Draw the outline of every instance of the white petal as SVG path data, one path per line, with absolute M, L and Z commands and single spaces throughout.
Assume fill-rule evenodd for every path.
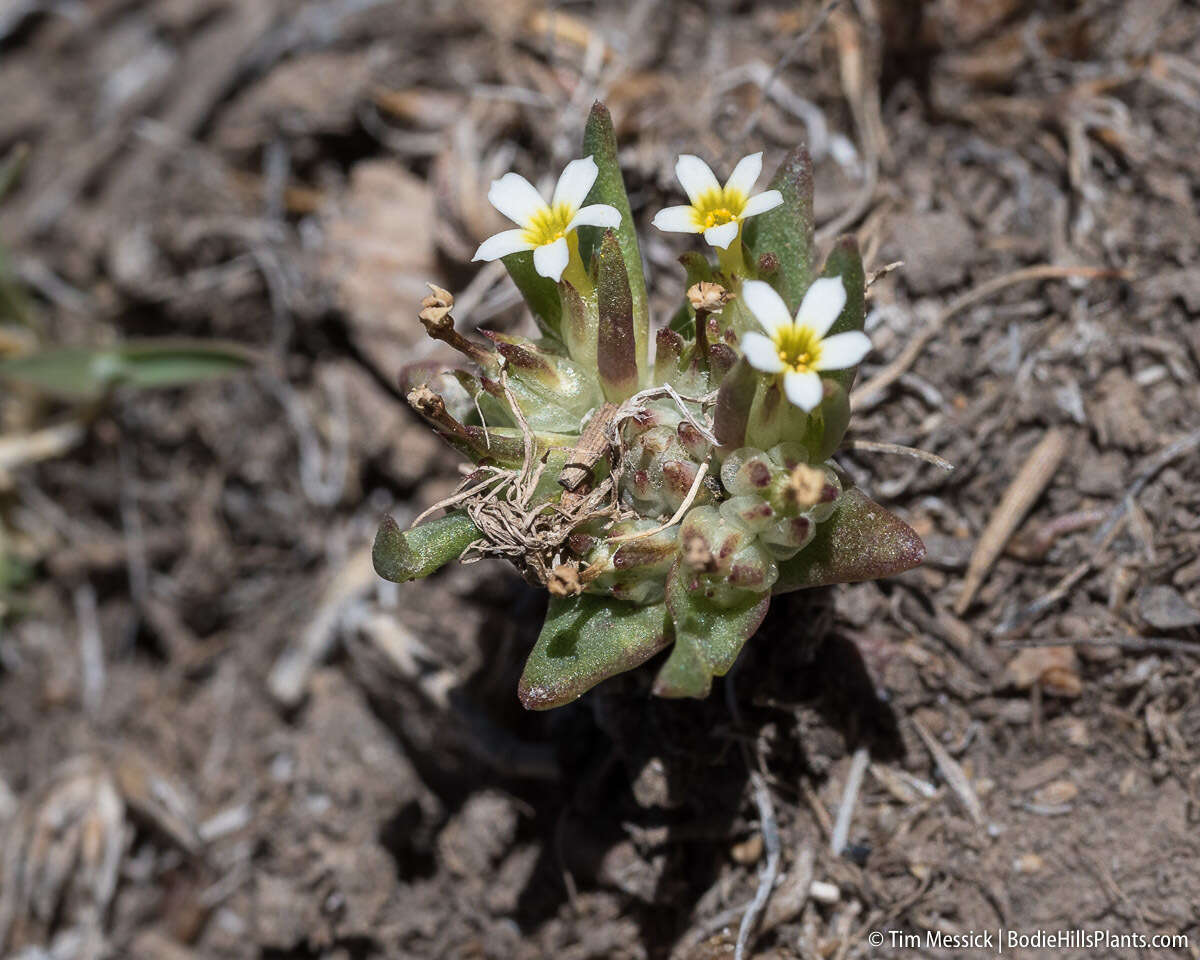
M 737 236 L 740 225 L 738 221 L 731 221 L 717 226 L 710 227 L 704 231 L 705 240 L 712 246 L 727 249 Z
M 786 304 L 777 292 L 766 282 L 755 280 L 746 280 L 742 287 L 742 298 L 745 305 L 768 333 L 773 334 L 781 327 L 791 326 L 792 318 Z
M 593 158 L 589 157 L 573 160 L 567 164 L 559 178 L 553 194 L 552 205 L 566 204 L 574 211 L 582 207 L 598 175 L 598 168 Z
M 494 235 L 482 242 L 471 261 L 493 261 L 513 253 L 533 249 L 534 245 L 524 239 L 524 231 L 520 229 L 512 229 Z
M 756 369 L 768 373 L 777 373 L 784 369 L 784 365 L 778 354 L 778 349 L 772 340 L 760 333 L 751 331 L 743 335 L 740 345 L 741 350 L 749 364 Z
M 743 219 L 771 210 L 783 203 L 783 198 L 781 192 L 777 190 L 769 190 L 760 194 L 750 197 L 742 211 L 741 215 Z
M 568 231 L 579 226 L 592 226 L 616 229 L 621 225 L 621 213 L 614 207 L 607 204 L 591 204 L 578 210 L 567 227 Z
M 792 371 L 784 375 L 784 391 L 789 401 L 807 412 L 814 410 L 821 402 L 823 398 L 823 385 L 820 376 L 814 372 L 800 373 Z
M 749 197 L 754 186 L 761 174 L 763 153 L 761 151 L 742 158 L 737 164 L 725 184 L 725 190 L 733 189 L 741 192 L 745 197 Z
M 517 174 L 511 172 L 492 182 L 488 195 L 489 202 L 502 214 L 519 225 L 525 227 L 536 213 L 546 208 L 545 201 L 529 181 Z
M 675 169 L 676 175 L 692 203 L 694 205 L 701 196 L 712 191 L 720 191 L 721 187 L 710 167 L 699 157 L 692 155 L 679 155 Z
M 700 233 L 703 229 L 697 224 L 693 206 L 685 205 L 664 208 L 655 215 L 652 222 L 655 227 L 661 230 L 669 232 Z
M 796 317 L 796 325 L 809 327 L 818 338 L 823 337 L 837 319 L 846 303 L 846 291 L 841 277 L 819 278 L 810 287 L 804 297 Z
M 858 364 L 871 350 L 871 340 L 863 333 L 856 330 L 833 335 L 821 342 L 819 361 L 815 368 L 819 370 L 837 370 L 849 368 Z
M 569 250 L 566 237 L 561 237 L 552 243 L 537 247 L 534 251 L 534 265 L 538 274 L 558 282 L 569 261 Z

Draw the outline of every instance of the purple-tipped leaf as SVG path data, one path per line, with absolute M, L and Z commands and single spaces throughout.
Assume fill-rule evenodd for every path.
M 598 318 L 595 304 L 583 298 L 574 287 L 565 282 L 560 282 L 559 288 L 563 309 L 562 333 L 569 355 L 586 369 L 594 369 L 596 361 Z
M 611 116 L 605 105 L 597 100 L 593 105 L 585 126 L 583 141 L 583 155 L 592 157 L 597 165 L 598 175 L 586 202 L 590 204 L 601 203 L 615 207 L 621 215 L 621 222 L 615 233 L 627 272 L 627 281 L 631 294 L 636 355 L 641 363 L 648 359 L 650 324 L 649 306 L 636 228 L 619 163 L 616 135 Z M 584 264 L 588 263 L 590 245 L 588 241 L 594 236 L 594 227 L 580 229 L 581 248 Z
M 833 515 L 818 527 L 813 540 L 793 559 L 780 564 L 780 576 L 774 587 L 775 594 L 817 586 L 873 580 L 895 575 L 919 565 L 925 556 L 925 547 L 919 536 L 910 526 L 883 507 L 866 498 L 858 489 L 851 487 L 844 492 Z
M 719 388 L 714 418 L 714 432 L 724 451 L 731 451 L 745 445 L 746 431 L 758 383 L 758 374 L 743 357 L 722 380 Z
M 598 267 L 596 291 L 599 314 L 597 341 L 597 368 L 605 399 L 618 403 L 633 395 L 637 391 L 639 377 L 634 327 L 633 304 L 624 259 L 615 234 L 611 230 L 605 232 L 597 256 Z

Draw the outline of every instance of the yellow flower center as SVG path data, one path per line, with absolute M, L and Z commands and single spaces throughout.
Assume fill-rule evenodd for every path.
M 711 227 L 725 224 L 730 222 L 735 219 L 734 215 L 726 208 L 718 208 L 707 212 L 704 219 L 704 224 L 706 229 Z
M 576 212 L 570 205 L 561 203 L 555 206 L 544 208 L 533 216 L 524 230 L 524 239 L 536 246 L 540 246 L 552 243 L 566 235 L 569 224 Z
M 820 358 L 821 350 L 821 340 L 810 327 L 791 324 L 778 329 L 773 337 L 779 359 L 790 371 L 804 373 L 814 370 Z
M 702 230 L 739 220 L 748 198 L 740 191 L 735 189 L 710 191 L 699 197 L 693 208 L 697 224 Z

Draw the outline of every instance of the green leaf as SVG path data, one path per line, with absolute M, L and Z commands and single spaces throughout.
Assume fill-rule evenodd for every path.
M 605 234 L 597 256 L 598 266 L 596 293 L 599 312 L 599 321 L 597 337 L 597 365 L 600 382 L 607 400 L 619 403 L 636 393 L 639 381 L 638 356 L 644 356 L 636 342 L 632 301 L 629 281 L 617 238 L 609 229 Z
M 586 300 L 568 283 L 560 282 L 558 289 L 564 309 L 562 333 L 568 355 L 586 369 L 594 369 L 596 361 L 598 314 L 594 299 L 590 298 Z
M 666 328 L 683 335 L 687 336 L 689 340 L 694 338 L 695 325 L 694 320 L 694 311 L 686 301 L 676 311 L 672 316 Z
M 534 265 L 532 251 L 523 251 L 505 256 L 502 260 L 510 276 L 532 312 L 540 330 L 547 336 L 561 340 L 562 308 L 557 285 L 554 281 L 538 274 Z
M 793 559 L 780 564 L 780 576 L 773 589 L 776 594 L 810 587 L 872 580 L 895 575 L 921 564 L 926 550 L 920 538 L 910 526 L 883 507 L 866 498 L 858 489 L 851 487 L 844 492 L 833 515 L 825 522 L 818 524 L 815 538 Z
M 713 267 L 706 257 L 697 251 L 689 251 L 679 256 L 679 261 L 685 270 L 685 292 L 698 282 L 712 282 L 714 278 Z M 669 323 L 670 328 L 684 335 L 690 341 L 695 337 L 694 310 L 686 298 Z
M 854 330 L 859 331 L 863 330 L 866 315 L 865 300 L 865 274 L 856 237 L 847 235 L 838 239 L 827 258 L 821 274 L 822 277 L 841 277 L 846 291 L 846 303 L 841 313 L 826 336 Z M 822 373 L 823 378 L 837 381 L 847 393 L 852 385 L 857 371 L 856 367 L 845 370 L 827 371 Z
M 714 417 L 714 433 L 725 452 L 744 446 L 749 418 L 758 385 L 758 375 L 743 356 L 720 383 Z
M 236 344 L 212 340 L 163 340 L 128 341 L 107 347 L 57 347 L 23 354 L 0 361 L 0 378 L 25 383 L 51 394 L 70 399 L 95 399 L 113 387 L 122 384 L 140 388 L 176 387 L 242 372 L 254 366 L 257 358 L 252 352 Z
M 748 260 L 753 263 L 764 253 L 772 253 L 778 258 L 779 268 L 767 279 L 781 295 L 793 313 L 797 310 L 804 295 L 813 280 L 815 267 L 814 259 L 813 175 L 811 158 L 805 148 L 799 146 L 786 157 L 768 187 L 781 191 L 784 202 L 775 208 L 748 221 L 744 230 L 744 243 L 749 252 Z
M 597 595 L 584 594 L 574 597 L 552 597 L 541 633 L 527 661 L 519 686 L 519 696 L 526 709 L 543 710 L 569 703 L 604 679 L 639 666 L 670 642 L 666 605 L 662 603 L 643 607 Z
M 732 606 L 719 606 L 706 596 L 701 580 L 689 569 L 677 562 L 667 580 L 667 604 L 674 627 L 675 643 L 670 655 L 656 677 L 653 692 L 662 697 L 706 697 L 710 691 L 713 676 L 723 676 L 731 668 L 744 644 L 760 626 L 769 606 L 770 594 L 746 591 L 744 597 Z
M 810 463 L 821 463 L 827 460 L 838 448 L 850 422 L 851 409 L 847 393 L 840 383 L 831 378 L 823 380 L 824 396 L 819 406 L 810 413 L 799 441 L 808 451 Z
M 632 299 L 636 353 L 640 368 L 645 369 L 649 357 L 650 315 L 644 274 L 635 224 L 618 161 L 616 136 L 611 117 L 605 105 L 597 101 L 593 106 L 585 127 L 583 142 L 583 156 L 592 156 L 598 166 L 598 177 L 585 203 L 610 204 L 621 213 L 621 223 L 616 233 L 627 273 Z M 580 228 L 581 254 L 586 268 L 591 251 L 599 244 L 599 236 L 595 229 Z
M 458 510 L 402 532 L 390 514 L 382 520 L 374 542 L 372 556 L 374 567 L 379 576 L 392 582 L 401 583 L 425 577 L 460 556 L 467 546 L 483 535 L 464 511 Z
M 715 279 L 712 265 L 704 255 L 697 251 L 687 251 L 679 257 L 679 261 L 685 270 L 685 291 L 700 282 L 711 282 Z

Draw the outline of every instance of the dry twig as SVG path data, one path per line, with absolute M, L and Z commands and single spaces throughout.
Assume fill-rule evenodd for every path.
M 1000 503 L 994 511 L 972 554 L 961 592 L 954 606 L 955 613 L 961 615 L 967 610 L 991 567 L 1030 508 L 1041 494 L 1057 470 L 1066 452 L 1068 438 L 1063 430 L 1056 428 L 1047 432 L 1008 487 Z
M 854 439 L 847 444 L 850 449 L 869 452 L 896 454 L 922 460 L 935 466 L 942 470 L 949 472 L 955 470 L 955 465 L 932 452 L 917 448 L 892 443 Z

